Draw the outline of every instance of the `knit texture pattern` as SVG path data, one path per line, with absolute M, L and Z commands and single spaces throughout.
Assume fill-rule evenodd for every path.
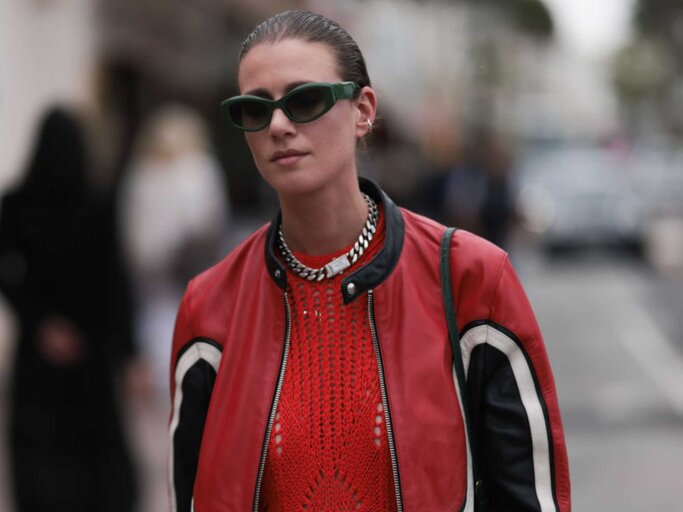
M 367 294 L 346 305 L 342 303 L 341 284 L 344 277 L 369 261 L 383 245 L 384 223 L 381 214 L 378 230 L 370 245 L 358 262 L 341 274 L 318 283 L 305 280 L 288 271 L 288 290 L 292 315 L 292 330 L 290 351 L 281 394 L 269 444 L 262 489 L 262 510 L 270 512 L 321 511 L 384 512 L 397 510 L 392 469 L 377 363 L 369 324 Z M 334 254 L 317 257 L 294 253 L 298 260 L 310 267 L 318 268 L 348 251 L 349 247 Z

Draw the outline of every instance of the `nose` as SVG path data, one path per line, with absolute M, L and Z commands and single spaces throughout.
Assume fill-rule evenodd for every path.
M 273 111 L 269 128 L 270 134 L 277 137 L 281 137 L 286 135 L 295 133 L 296 129 L 294 122 L 290 120 L 280 108 L 275 108 Z

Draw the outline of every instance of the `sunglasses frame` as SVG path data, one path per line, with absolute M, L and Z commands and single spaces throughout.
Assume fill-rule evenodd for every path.
M 294 88 L 277 100 L 272 100 L 258 96 L 250 95 L 244 95 L 236 96 L 223 100 L 220 105 L 221 111 L 227 120 L 235 127 L 243 131 L 250 132 L 260 131 L 270 124 L 274 110 L 279 107 L 290 121 L 300 124 L 310 123 L 325 114 L 340 100 L 353 98 L 360 87 L 356 82 L 347 81 L 338 83 L 312 82 L 303 84 Z M 292 96 L 312 88 L 323 88 L 325 107 L 323 111 L 312 118 L 304 120 L 298 120 L 286 107 L 287 102 Z M 230 107 L 246 101 L 255 102 L 266 107 L 266 120 L 264 124 L 256 128 L 247 128 L 236 123 L 230 114 Z

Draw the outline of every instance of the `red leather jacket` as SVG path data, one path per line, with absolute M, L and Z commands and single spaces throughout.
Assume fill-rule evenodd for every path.
M 488 511 L 570 511 L 570 485 L 566 450 L 553 378 L 539 328 L 520 284 L 503 250 L 465 231 L 456 231 L 451 248 L 451 279 L 469 391 L 473 441 L 466 434 L 443 304 L 439 270 L 440 242 L 445 228 L 435 222 L 395 206 L 373 182 L 362 180 L 361 188 L 383 206 L 386 217 L 385 245 L 371 262 L 345 277 L 341 291 L 346 302 L 366 300 L 387 412 L 387 423 L 399 511 L 474 511 L 474 495 L 486 501 Z M 170 472 L 173 507 L 177 512 L 259 511 L 260 487 L 270 432 L 289 350 L 288 305 L 285 270 L 275 254 L 276 221 L 260 229 L 215 266 L 191 281 L 180 306 L 174 337 L 171 378 L 172 400 Z M 471 464 L 474 459 L 478 468 L 476 485 Z

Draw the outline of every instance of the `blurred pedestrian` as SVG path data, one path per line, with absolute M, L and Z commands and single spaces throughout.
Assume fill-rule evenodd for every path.
M 511 158 L 508 150 L 500 139 L 492 136 L 481 146 L 481 169 L 485 182 L 485 188 L 481 204 L 480 215 L 483 237 L 502 248 L 507 248 L 507 235 L 514 219 L 514 206 L 510 186 Z
M 445 190 L 443 197 L 443 217 L 447 223 L 480 235 L 483 234 L 481 212 L 486 192 L 486 177 L 482 168 L 482 163 L 480 159 L 480 148 L 475 144 L 467 143 L 458 160 L 449 168 L 444 186 Z
M 121 365 L 132 356 L 129 308 L 125 276 L 119 261 L 111 211 L 106 201 L 96 201 L 87 184 L 88 162 L 82 127 L 72 113 L 62 108 L 52 108 L 43 120 L 32 157 L 23 183 L 3 198 L 0 214 L 0 287 L 18 318 L 19 332 L 10 395 L 9 437 L 13 488 L 18 512 L 133 511 L 136 485 L 119 413 L 115 380 Z
M 505 252 L 462 229 L 453 236 L 442 225 L 396 206 L 374 182 L 357 178 L 356 146 L 374 127 L 377 102 L 361 52 L 349 34 L 331 20 L 310 12 L 290 11 L 272 17 L 254 29 L 242 45 L 238 75 L 240 95 L 223 101 L 222 108 L 230 124 L 243 131 L 260 174 L 278 194 L 281 212 L 214 267 L 190 281 L 179 310 L 174 337 L 172 365 L 171 472 L 173 510 L 215 512 L 224 510 L 285 511 L 299 510 L 410 511 L 474 510 L 474 501 L 492 511 L 570 511 L 570 495 L 567 457 L 553 378 L 538 325 Z M 445 288 L 453 293 L 462 343 L 450 343 L 443 298 L 440 268 L 442 246 L 452 262 Z M 471 425 L 466 422 L 463 405 L 470 411 Z M 465 395 L 465 370 L 470 394 Z
M 187 280 L 216 261 L 219 249 L 227 233 L 229 214 L 225 185 L 221 169 L 211 151 L 206 128 L 198 114 L 187 107 L 168 106 L 161 109 L 143 126 L 136 145 L 131 165 L 126 172 L 120 192 L 119 213 L 127 260 L 132 272 L 136 309 L 136 335 L 142 354 L 151 365 L 153 383 L 158 396 L 168 397 L 167 369 L 171 350 L 168 341 L 172 335 L 175 315 Z
M 447 196 L 450 173 L 462 163 L 463 156 L 462 137 L 456 119 L 456 114 L 448 105 L 447 98 L 433 90 L 421 108 L 421 117 L 419 125 L 419 139 L 422 153 L 426 159 L 422 166 L 421 199 L 420 204 L 414 206 L 420 213 L 440 222 L 448 223 L 454 220 L 449 218 L 450 210 Z M 456 222 L 454 225 L 469 229 Z

